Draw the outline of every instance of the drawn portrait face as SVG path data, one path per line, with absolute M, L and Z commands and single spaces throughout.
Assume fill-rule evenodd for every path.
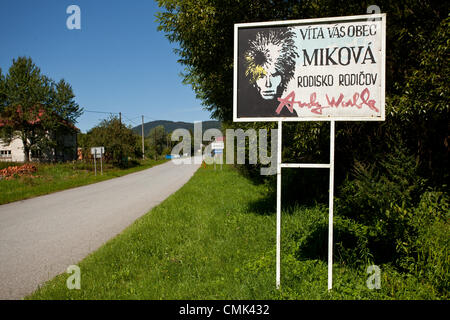
M 254 39 L 250 39 L 248 48 L 245 53 L 245 76 L 257 91 L 261 98 L 265 100 L 273 100 L 280 95 L 286 87 L 288 82 L 293 76 L 295 65 L 295 59 L 297 55 L 296 49 L 293 38 L 294 34 L 286 28 L 267 31 L 263 30 L 257 33 Z
M 266 62 L 262 67 L 263 71 L 259 78 L 256 81 L 256 86 L 260 95 L 263 99 L 268 100 L 275 99 L 280 85 L 282 81 L 282 76 L 281 72 L 277 68 L 275 61 L 282 47 L 277 46 L 273 46 L 269 52 L 269 56 L 273 58 Z

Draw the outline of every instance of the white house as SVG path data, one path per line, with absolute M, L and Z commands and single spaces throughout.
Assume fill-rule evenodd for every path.
M 47 161 L 51 160 L 60 161 L 68 161 L 77 159 L 77 135 L 75 131 L 74 133 L 58 137 L 56 137 L 64 147 L 64 150 L 53 150 L 49 153 L 44 154 L 40 152 L 40 150 L 30 152 L 30 161 Z M 25 155 L 23 143 L 20 138 L 17 137 L 12 139 L 10 143 L 3 141 L 0 137 L 0 161 L 7 162 L 25 162 Z
M 58 147 L 57 149 L 46 150 L 44 153 L 39 150 L 31 151 L 28 158 L 32 161 L 65 161 L 77 159 L 77 134 L 80 130 L 73 125 L 62 119 L 61 122 L 68 130 L 64 130 L 64 134 L 57 134 L 53 132 L 47 132 L 47 137 L 56 142 Z M 26 159 L 23 142 L 19 135 L 15 135 L 10 142 L 0 138 L 0 161 L 15 162 L 24 162 Z M 40 126 L 41 118 L 45 111 L 40 111 L 35 120 L 30 121 L 28 122 L 32 125 Z M 7 125 L 9 121 L 0 118 L 0 127 Z M 16 112 L 21 113 L 20 106 Z
M 0 140 L 0 161 L 17 162 L 24 162 L 25 160 L 25 155 L 22 140 L 17 138 L 12 140 L 9 144 L 1 139 Z

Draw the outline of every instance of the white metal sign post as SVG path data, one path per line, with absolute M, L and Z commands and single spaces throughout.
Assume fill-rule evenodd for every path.
M 278 121 L 277 167 L 277 204 L 276 208 L 277 212 L 277 226 L 276 267 L 276 288 L 280 287 L 281 265 L 280 260 L 281 262 L 281 168 L 329 168 L 329 214 L 328 247 L 328 290 L 332 290 L 332 275 L 333 253 L 333 230 L 334 180 L 334 163 L 335 141 L 335 120 L 330 120 L 330 162 L 326 164 L 303 163 L 299 164 L 293 163 L 281 163 L 282 143 L 282 121 Z
M 104 147 L 95 147 L 91 148 L 91 153 L 94 157 L 95 177 L 97 174 L 96 159 L 99 158 L 100 158 L 101 171 L 101 175 L 103 174 L 102 161 L 103 156 L 104 152 Z
M 335 145 L 335 121 L 385 121 L 385 58 L 386 14 L 381 14 L 287 21 L 235 24 L 234 53 L 233 122 L 244 122 L 278 121 L 277 168 L 276 239 L 276 287 L 280 289 L 281 268 L 281 168 L 322 168 L 329 169 L 329 219 L 328 242 L 328 289 L 332 290 L 333 240 L 333 217 Z M 282 163 L 282 121 L 330 121 L 330 161 L 325 164 L 303 163 Z

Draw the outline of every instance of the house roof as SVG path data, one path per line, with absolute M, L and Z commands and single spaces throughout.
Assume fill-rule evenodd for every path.
M 28 123 L 32 125 L 40 123 L 42 116 L 46 113 L 45 109 L 41 108 L 40 108 L 37 114 L 35 119 L 28 120 Z M 55 114 L 55 116 L 59 118 L 60 122 L 66 126 L 78 132 L 81 131 L 74 124 L 60 117 L 59 115 Z M 6 125 L 12 121 L 0 117 L 0 127 L 2 127 Z M 16 110 L 16 111 L 20 116 L 23 114 L 22 107 L 19 105 Z

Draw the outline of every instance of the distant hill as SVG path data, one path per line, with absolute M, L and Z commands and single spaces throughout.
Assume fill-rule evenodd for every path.
M 184 122 L 177 122 L 166 120 L 159 120 L 155 121 L 144 123 L 144 136 L 148 135 L 151 129 L 158 126 L 162 125 L 166 131 L 170 133 L 177 129 L 182 128 L 190 130 L 193 132 L 194 128 L 194 123 Z M 211 128 L 221 129 L 221 125 L 220 121 L 212 120 L 208 121 L 202 121 L 202 128 L 203 132 Z M 141 135 L 141 125 L 132 128 L 133 132 L 137 133 L 137 134 Z

